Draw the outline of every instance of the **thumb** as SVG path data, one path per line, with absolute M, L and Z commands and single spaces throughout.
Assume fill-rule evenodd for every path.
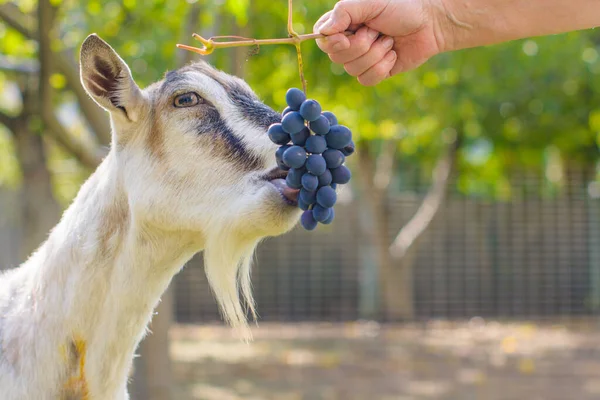
M 347 0 L 343 0 L 335 4 L 334 8 L 330 13 L 329 18 L 318 28 L 318 32 L 324 35 L 330 35 L 346 31 L 351 26 L 362 25 L 374 18 L 381 13 L 385 7 L 381 1 Z

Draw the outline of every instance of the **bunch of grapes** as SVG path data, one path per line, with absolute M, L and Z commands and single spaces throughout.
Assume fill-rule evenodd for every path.
M 282 122 L 270 126 L 268 132 L 270 140 L 281 147 L 276 151 L 276 160 L 279 167 L 288 172 L 286 183 L 290 188 L 300 189 L 298 205 L 304 212 L 301 218 L 301 225 L 308 230 L 314 230 L 319 223 L 330 224 L 333 220 L 335 215 L 333 207 L 337 200 L 336 188 L 338 184 L 347 184 L 351 178 L 350 170 L 344 164 L 346 157 L 354 153 L 355 147 L 350 129 L 338 123 L 336 116 L 330 112 L 323 112 L 317 100 L 306 99 L 305 93 L 295 87 L 286 93 L 286 100 L 288 107 L 284 110 Z

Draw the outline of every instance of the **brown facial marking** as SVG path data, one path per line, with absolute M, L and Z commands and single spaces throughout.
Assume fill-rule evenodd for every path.
M 266 131 L 270 125 L 281 121 L 281 115 L 260 101 L 256 95 L 252 90 L 243 80 L 226 74 L 213 68 L 209 65 L 205 63 L 196 63 L 184 68 L 186 68 L 197 71 L 209 77 L 221 85 L 226 92 L 231 101 L 235 104 L 239 112 L 243 114 L 246 120 L 257 126 L 262 128 Z
M 210 156 L 221 159 L 231 164 L 238 170 L 245 172 L 257 171 L 265 168 L 265 161 L 235 134 L 226 122 L 227 115 L 223 115 L 211 102 L 205 99 L 203 103 L 187 110 L 188 115 L 186 117 L 197 121 L 195 132 L 197 136 L 197 146 L 203 151 L 207 152 Z M 265 132 L 270 124 L 281 121 L 280 115 L 260 102 L 254 93 L 243 81 L 215 69 L 205 62 L 197 62 L 174 71 L 167 72 L 158 92 L 171 93 L 182 82 L 186 81 L 186 73 L 192 71 L 200 73 L 210 78 L 225 90 L 233 103 L 239 108 L 241 113 L 254 125 L 264 128 Z M 159 137 L 160 132 L 153 132 L 151 136 Z M 156 140 L 152 137 L 148 140 Z M 154 121 L 154 126 L 158 125 Z
M 191 64 L 174 71 L 167 72 L 163 85 L 165 86 L 177 81 L 183 77 L 186 72 L 191 71 L 195 71 L 207 76 L 222 86 L 229 96 L 233 90 L 241 90 L 249 97 L 256 99 L 256 96 L 252 90 L 247 86 L 243 80 L 227 74 L 212 67 L 210 64 L 201 61 L 199 62 L 195 62 Z
M 198 143 L 203 149 L 207 149 L 213 157 L 219 158 L 234 165 L 239 170 L 249 172 L 264 168 L 262 160 L 249 149 L 232 131 L 221 117 L 219 113 L 213 106 L 204 108 L 203 114 L 199 119 L 199 123 L 197 129 Z
M 240 149 L 237 142 L 232 143 L 231 138 L 227 136 L 229 133 L 217 132 L 210 137 L 211 143 L 207 145 L 212 155 L 221 159 L 222 159 L 231 164 L 239 171 L 244 172 L 251 172 L 260 170 L 265 168 L 261 160 L 257 157 L 250 155 L 245 151 Z
M 158 125 L 159 123 L 158 119 L 154 110 L 152 110 L 149 118 L 150 122 L 150 132 L 147 138 L 147 146 L 151 154 L 158 159 L 163 159 L 165 154 L 165 145 L 164 136 L 161 127 Z

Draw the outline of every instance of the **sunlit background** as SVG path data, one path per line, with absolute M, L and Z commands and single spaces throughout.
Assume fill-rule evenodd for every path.
M 254 285 L 260 317 L 253 344 L 242 344 L 222 323 L 203 274 L 201 257 L 194 258 L 178 276 L 164 300 L 137 361 L 132 384 L 133 399 L 273 400 L 423 400 L 600 399 L 600 187 L 598 179 L 600 132 L 600 33 L 590 31 L 533 39 L 437 56 L 423 67 L 372 88 L 362 87 L 309 42 L 302 45 L 309 93 L 354 131 L 359 154 L 348 162 L 355 178 L 342 193 L 335 223 L 310 234 L 298 228 L 284 237 L 268 240 L 258 248 Z M 51 0 L 52 23 L 39 32 L 36 1 L 0 1 L 0 267 L 16 267 L 42 241 L 105 152 L 111 138 L 107 117 L 84 93 L 78 78 L 77 55 L 82 39 L 94 31 L 111 44 L 129 65 L 141 87 L 196 57 L 175 48 L 176 43 L 193 44 L 190 33 L 268 38 L 286 37 L 287 2 L 283 0 L 161 1 L 145 0 L 97 1 Z M 243 77 L 273 109 L 283 110 L 286 89 L 300 86 L 295 50 L 289 46 L 218 50 L 206 59 L 224 71 Z M 294 28 L 300 33 L 310 32 L 314 21 L 334 4 L 333 0 L 295 1 Z M 38 55 L 39 40 L 47 41 L 54 54 L 47 59 Z M 51 88 L 47 103 L 40 100 L 40 84 Z M 40 70 L 50 70 L 46 80 Z

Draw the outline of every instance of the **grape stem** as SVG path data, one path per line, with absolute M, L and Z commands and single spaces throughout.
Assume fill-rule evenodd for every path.
M 284 44 L 295 45 L 304 42 L 304 41 L 324 38 L 327 36 L 317 33 L 298 35 L 294 37 L 271 39 L 257 39 L 232 36 L 217 36 L 207 39 L 193 32 L 193 38 L 203 44 L 203 48 L 199 48 L 182 44 L 177 44 L 176 47 L 202 55 L 211 55 L 216 49 L 225 48 L 229 48 L 249 46 L 272 45 Z M 224 38 L 232 38 L 237 39 L 232 41 L 218 41 Z M 355 33 L 348 31 L 344 33 L 349 36 Z
M 297 53 L 299 69 L 299 73 L 303 88 L 304 93 L 307 94 L 307 85 L 303 69 L 303 63 L 301 51 L 301 43 L 305 41 L 325 38 L 327 36 L 316 33 L 299 35 L 293 28 L 293 0 L 288 0 L 288 20 L 287 27 L 289 38 L 265 39 L 257 39 L 234 36 L 217 36 L 206 39 L 195 33 L 191 34 L 194 39 L 202 43 L 203 47 L 199 48 L 182 44 L 176 44 L 177 48 L 193 52 L 202 55 L 209 55 L 215 50 L 221 48 L 228 48 L 248 46 L 287 44 L 295 46 Z M 343 33 L 347 36 L 353 35 L 355 32 L 347 31 Z M 219 39 L 233 39 L 235 40 L 223 41 Z
M 303 66 L 303 62 L 301 48 L 301 41 L 296 40 L 294 43 L 296 50 L 297 54 L 299 71 L 300 79 L 302 83 L 303 91 L 307 97 L 307 83 L 304 75 Z M 288 0 L 288 33 L 291 38 L 297 39 L 299 36 L 293 28 L 293 0 Z

